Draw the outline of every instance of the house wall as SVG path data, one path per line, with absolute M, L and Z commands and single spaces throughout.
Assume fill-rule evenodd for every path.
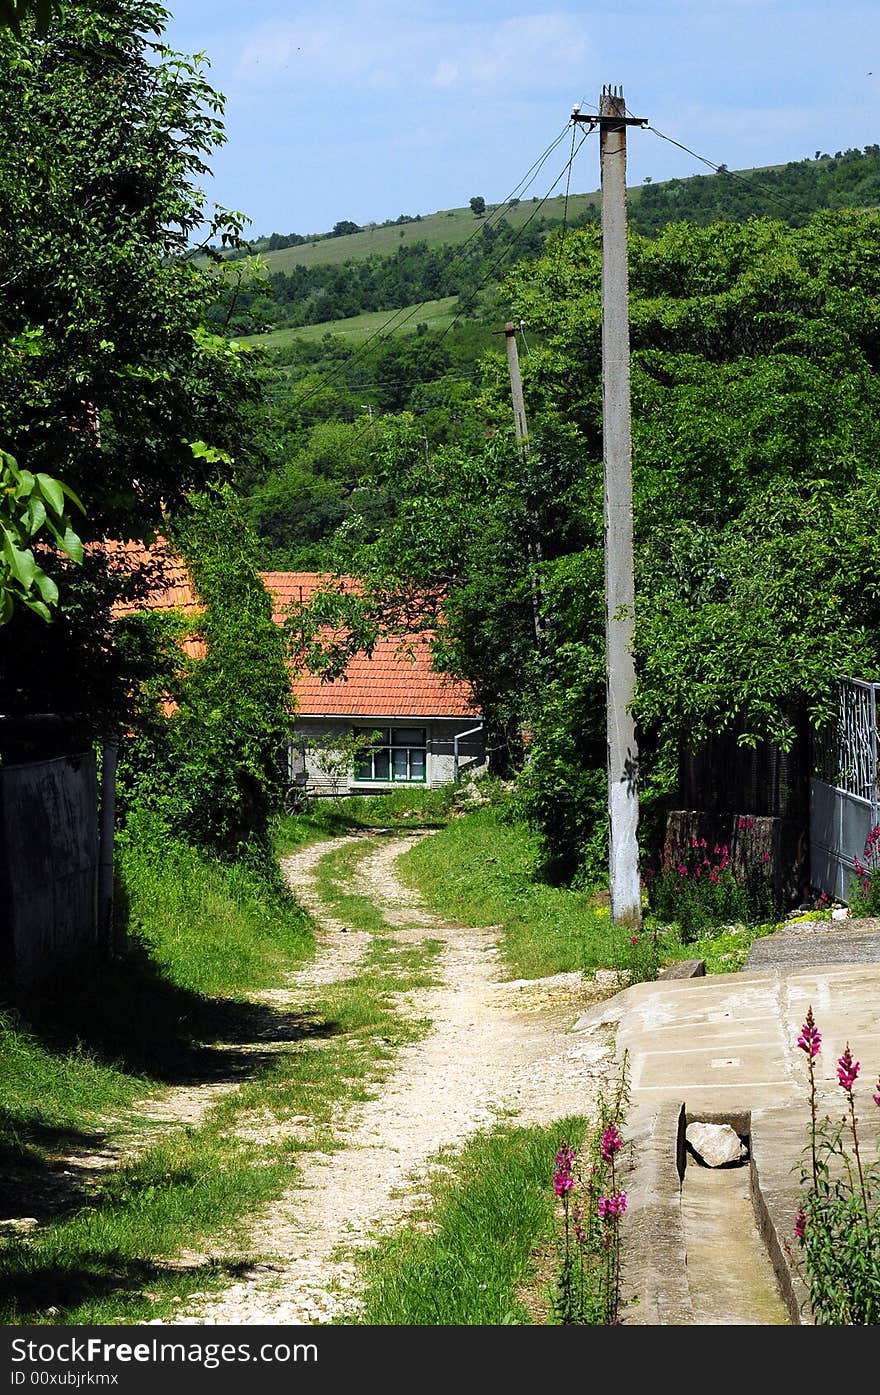
M 293 736 L 294 750 L 304 749 L 308 791 L 319 794 L 375 793 L 399 787 L 434 788 L 452 782 L 455 777 L 454 742 L 455 734 L 468 731 L 478 724 L 479 719 L 471 717 L 453 721 L 434 721 L 424 718 L 392 720 L 386 717 L 378 717 L 375 721 L 347 719 L 305 719 L 296 723 Z M 356 781 L 344 777 L 335 781 L 319 768 L 316 749 L 318 741 L 332 735 L 348 737 L 355 728 L 414 727 L 425 727 L 427 747 L 425 785 L 415 782 Z M 459 743 L 459 778 L 485 772 L 487 765 L 485 730 L 463 738 Z

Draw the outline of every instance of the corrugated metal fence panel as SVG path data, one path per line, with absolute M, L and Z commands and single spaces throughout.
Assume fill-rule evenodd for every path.
M 94 751 L 37 763 L 0 768 L 0 855 L 4 861 L 0 881 L 0 948 L 2 959 L 18 987 L 26 987 L 95 944 L 98 859 L 97 777 Z
M 845 903 L 849 900 L 850 882 L 855 872 L 854 858 L 863 856 L 866 839 L 874 820 L 872 805 L 863 798 L 814 778 L 811 782 L 810 843 L 811 882 L 814 886 L 832 898 Z

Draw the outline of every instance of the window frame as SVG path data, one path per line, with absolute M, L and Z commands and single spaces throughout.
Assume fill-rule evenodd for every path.
M 366 752 L 355 767 L 352 777 L 352 783 L 362 784 L 423 785 L 427 784 L 428 750 L 428 727 L 364 727 L 354 726 L 353 731 L 356 736 L 375 730 L 381 732 L 382 740 Z M 407 775 L 402 777 L 394 774 L 393 752 L 405 751 L 407 759 Z M 394 739 L 396 731 L 421 732 L 424 740 L 420 743 L 396 743 Z M 378 776 L 374 773 L 376 756 L 381 753 L 388 753 L 388 774 Z M 418 752 L 423 756 L 421 776 L 411 775 L 413 752 Z M 366 762 L 369 762 L 370 774 L 361 773 Z

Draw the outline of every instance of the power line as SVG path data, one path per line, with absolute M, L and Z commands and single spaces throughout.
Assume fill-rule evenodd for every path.
M 484 228 L 491 227 L 493 218 L 499 221 L 505 216 L 511 200 L 523 193 L 534 181 L 546 161 L 565 137 L 568 128 L 567 124 L 540 156 L 536 159 L 505 200 L 495 208 L 486 221 L 481 223 L 463 243 L 458 256 L 451 264 L 449 272 L 464 262 L 473 242 L 483 234 Z M 393 327 L 399 328 L 418 313 L 427 302 L 420 302 L 417 306 L 400 308 L 360 344 L 353 357 L 361 356 L 375 339 L 387 336 Z M 293 407 L 299 407 L 336 379 L 338 372 L 329 374 L 323 383 L 292 403 Z M 528 226 L 531 217 L 524 226 Z
M 650 124 L 646 124 L 645 128 L 663 140 L 688 154 L 717 173 L 722 173 L 746 185 L 752 192 L 757 191 L 782 208 L 789 214 L 793 211 L 791 201 L 777 194 L 767 186 L 740 172 L 732 170 L 725 164 L 719 164 L 698 153 Z
M 442 343 L 443 340 L 474 301 L 488 281 L 501 261 L 508 256 L 537 214 L 551 196 L 554 190 L 568 171 L 584 143 L 592 132 L 592 128 L 582 136 L 577 147 L 570 156 L 565 166 L 542 199 L 537 203 L 529 218 L 521 227 L 510 244 L 504 248 L 498 258 L 490 264 L 483 279 L 467 298 L 449 325 L 440 336 L 438 343 Z

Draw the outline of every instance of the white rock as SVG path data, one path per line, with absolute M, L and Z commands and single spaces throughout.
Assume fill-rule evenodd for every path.
M 740 1138 L 729 1124 L 716 1124 L 705 1122 L 694 1122 L 687 1127 L 686 1134 L 687 1141 L 703 1162 L 710 1167 L 717 1167 L 741 1160 L 747 1156 L 747 1150 Z

